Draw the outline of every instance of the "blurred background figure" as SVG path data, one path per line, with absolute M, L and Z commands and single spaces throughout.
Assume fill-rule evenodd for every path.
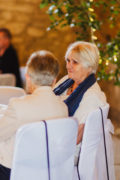
M 8 29 L 4 28 L 0 28 L 0 74 L 9 73 L 11 73 L 15 75 L 16 79 L 16 86 L 18 87 L 22 87 L 22 85 L 19 69 L 19 64 L 18 57 L 16 51 L 11 43 L 11 38 L 12 38 L 11 34 Z

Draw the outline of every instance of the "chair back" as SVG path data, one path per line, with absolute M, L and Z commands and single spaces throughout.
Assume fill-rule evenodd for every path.
M 4 104 L 7 105 L 10 99 L 10 98 L 14 97 L 18 97 L 23 96 L 26 94 L 24 90 L 24 89 L 16 87 L 6 86 L 0 86 L 0 104 Z
M 45 180 L 65 180 L 67 179 L 72 180 L 72 176 L 74 167 L 74 155 L 75 151 L 77 134 L 78 128 L 78 124 L 76 120 L 72 118 L 63 118 L 61 119 L 57 119 L 45 121 L 42 121 L 38 123 L 34 123 L 23 126 L 18 132 L 16 138 L 15 150 L 14 154 L 12 171 L 11 176 L 11 180 L 40 180 L 38 179 Z
M 5 73 L 7 74 L 0 74 L 0 86 L 16 86 L 16 78 L 14 74 L 10 73 Z
M 26 80 L 25 76 L 26 66 L 21 66 L 20 69 L 20 73 L 23 85 L 24 88 L 25 86 Z
M 79 179 L 82 180 L 113 180 L 115 179 L 114 174 L 114 164 L 112 148 L 112 141 L 110 132 L 111 132 L 113 127 L 112 126 L 111 122 L 107 119 L 109 107 L 108 103 L 107 105 L 101 108 L 101 109 L 99 108 L 95 111 L 91 112 L 88 116 L 86 120 L 81 148 L 79 160 L 78 169 L 78 175 L 79 175 L 77 179 L 75 177 L 75 180 Z M 104 132 L 103 131 L 102 116 L 103 114 L 103 118 L 104 128 Z M 105 143 L 104 140 L 104 134 L 105 132 Z M 100 113 L 102 109 L 102 114 Z M 107 158 L 107 163 L 106 161 Z

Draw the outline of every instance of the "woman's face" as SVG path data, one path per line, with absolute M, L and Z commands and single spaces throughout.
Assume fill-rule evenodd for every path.
M 81 63 L 79 63 L 78 59 L 78 55 L 76 53 L 72 52 L 70 52 L 67 58 L 66 62 L 66 66 L 68 73 L 68 77 L 72 79 L 78 84 L 79 84 L 85 79 L 88 77 L 91 71 L 91 68 L 87 68 L 83 67 Z

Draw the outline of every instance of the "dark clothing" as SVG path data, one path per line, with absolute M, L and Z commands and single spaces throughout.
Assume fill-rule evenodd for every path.
M 10 175 L 11 169 L 5 167 L 1 165 L 0 166 L 0 180 L 10 180 Z
M 4 56 L 0 56 L 0 69 L 4 75 L 4 73 L 11 73 L 15 75 L 16 77 L 16 86 L 18 87 L 22 87 L 22 84 L 20 75 L 19 66 L 18 57 L 16 51 L 12 45 L 10 45 L 3 55 Z
M 95 75 L 94 74 L 90 74 L 84 81 L 79 84 L 77 88 L 73 91 L 69 97 L 65 100 L 64 101 L 68 108 L 69 116 L 73 116 L 79 106 L 80 102 L 81 102 L 85 92 L 87 91 L 87 89 L 91 87 L 96 81 Z M 71 79 L 68 79 L 62 83 L 56 88 L 55 87 L 54 92 L 56 95 L 60 95 L 61 94 L 73 84 L 75 82 Z

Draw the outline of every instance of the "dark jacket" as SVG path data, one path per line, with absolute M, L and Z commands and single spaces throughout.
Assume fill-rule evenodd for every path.
M 0 69 L 4 75 L 4 73 L 13 73 L 16 77 L 16 86 L 18 87 L 22 87 L 22 84 L 20 75 L 19 66 L 18 57 L 16 51 L 12 45 L 10 45 L 3 55 L 4 56 L 0 56 Z

